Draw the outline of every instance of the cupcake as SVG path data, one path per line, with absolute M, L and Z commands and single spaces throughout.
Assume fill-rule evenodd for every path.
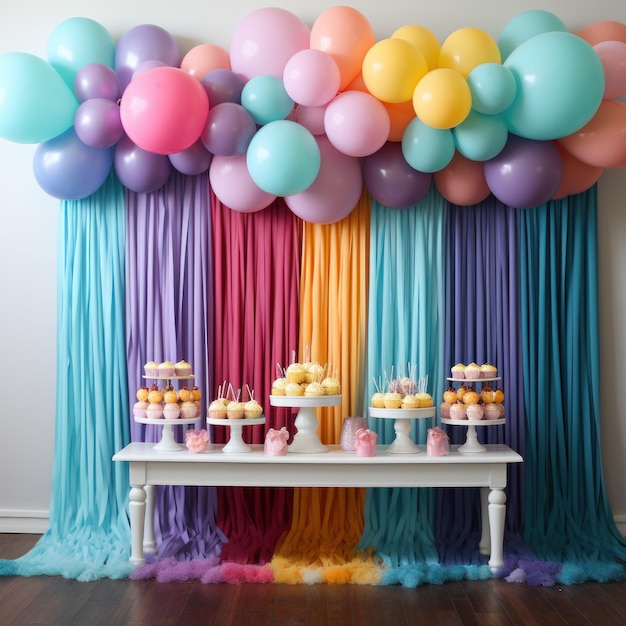
M 481 372 L 481 378 L 485 378 L 489 379 L 496 378 L 498 374 L 496 367 L 488 363 L 485 363 L 480 366 Z
M 384 404 L 385 408 L 390 409 L 396 409 L 402 407 L 403 397 L 400 393 L 396 392 L 387 392 L 384 396 Z
M 226 419 L 227 415 L 227 411 L 226 409 L 228 402 L 225 398 L 220 398 L 212 401 L 209 405 L 208 409 L 208 413 L 210 418 L 221 419 Z
M 183 377 L 191 376 L 192 372 L 192 367 L 189 363 L 184 360 L 181 360 L 176 363 L 174 367 L 175 375 Z
M 307 369 L 306 378 L 306 382 L 319 382 L 323 379 L 324 371 L 324 367 L 318 363 L 312 363 Z
M 466 405 L 474 405 L 479 403 L 480 399 L 480 395 L 474 390 L 469 390 L 464 394 L 462 398 L 462 402 Z
M 419 408 L 430 408 L 434 406 L 434 404 L 432 396 L 426 392 L 421 392 L 416 394 L 417 399 L 419 404 Z
M 148 402 L 151 404 L 160 404 L 163 400 L 163 393 L 154 385 L 149 392 L 148 397 Z
M 196 404 L 192 401 L 186 401 L 181 403 L 180 408 L 180 417 L 184 419 L 194 418 L 197 416 L 198 410 Z
M 244 403 L 236 401 L 231 401 L 227 406 L 227 419 L 244 419 Z
M 288 382 L 285 388 L 285 396 L 304 396 L 304 391 L 301 384 L 293 382 Z
M 484 407 L 480 404 L 472 404 L 467 406 L 466 411 L 467 419 L 473 421 L 478 420 L 482 420 L 484 415 Z
M 324 396 L 325 392 L 323 386 L 318 382 L 310 382 L 306 387 L 304 391 L 304 395 L 313 397 L 316 396 Z
M 193 386 L 191 390 L 191 398 L 194 402 L 198 402 L 202 399 L 202 395 L 201 391 L 197 386 Z
M 256 400 L 252 399 L 244 403 L 244 417 L 248 419 L 253 419 L 261 417 L 263 410 L 260 404 Z
M 481 368 L 474 361 L 465 367 L 465 379 L 470 380 L 477 380 L 481 378 Z
M 441 418 L 445 419 L 449 419 L 450 418 L 450 414 L 451 404 L 445 401 L 440 404 L 440 412 Z
M 456 365 L 452 366 L 451 370 L 451 374 L 452 378 L 457 379 L 464 379 L 465 377 L 465 365 L 462 363 L 457 363 Z
M 484 412 L 484 418 L 487 420 L 495 420 L 500 419 L 501 415 L 500 410 L 497 404 L 492 402 L 485 405 Z
M 137 390 L 136 395 L 136 399 L 139 401 L 147 401 L 149 393 L 149 391 L 147 387 L 143 386 Z
M 272 384 L 271 393 L 272 395 L 281 396 L 285 396 L 285 388 L 288 383 L 286 378 L 281 377 L 274 380 Z
M 163 419 L 163 405 L 160 403 L 151 403 L 147 408 L 146 412 L 147 418 L 152 419 Z
M 288 382 L 293 383 L 301 383 L 306 382 L 306 370 L 301 364 L 297 363 L 293 363 L 289 365 L 286 371 L 286 377 Z
M 402 399 L 401 408 L 404 409 L 415 409 L 420 408 L 420 402 L 416 395 L 408 394 Z
M 371 399 L 371 406 L 374 408 L 384 408 L 384 394 L 380 392 L 375 392 L 377 393 L 374 393 Z
M 163 414 L 165 419 L 178 419 L 180 415 L 181 408 L 177 402 L 170 402 L 166 403 L 163 409 Z
M 158 365 L 158 376 L 161 378 L 167 378 L 171 377 L 175 375 L 175 368 L 174 364 L 170 361 L 164 361 Z
M 178 395 L 181 402 L 191 401 L 193 398 L 191 390 L 187 387 L 183 386 L 179 391 Z
M 169 387 L 163 394 L 163 400 L 166 404 L 177 403 L 178 401 L 178 393 L 171 387 Z
M 134 417 L 145 418 L 147 417 L 147 409 L 149 406 L 149 402 L 145 401 L 139 401 L 134 404 L 133 409 L 133 413 Z
M 450 406 L 450 419 L 457 420 L 463 420 L 467 419 L 467 406 L 461 403 L 455 403 Z
M 341 387 L 339 382 L 337 378 L 333 377 L 327 377 L 321 383 L 326 395 L 331 396 L 336 395 L 340 395 L 341 391 Z
M 144 366 L 144 372 L 146 377 L 158 377 L 158 364 L 154 361 L 148 361 Z

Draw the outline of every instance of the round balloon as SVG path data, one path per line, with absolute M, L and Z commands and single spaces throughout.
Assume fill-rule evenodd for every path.
M 294 102 L 289 96 L 281 78 L 268 75 L 252 77 L 244 86 L 241 93 L 241 104 L 249 113 L 256 124 L 262 125 L 274 121 L 284 119 L 289 115 L 294 106 Z
M 0 54 L 0 137 L 18 143 L 38 143 L 49 140 L 61 134 L 73 125 L 75 112 L 79 104 L 72 91 L 48 62 L 31 54 L 19 52 Z
M 409 24 L 399 28 L 392 34 L 392 38 L 397 38 L 404 39 L 416 47 L 423 55 L 427 63 L 428 70 L 437 69 L 439 62 L 439 56 L 441 48 L 441 44 L 434 33 L 421 25 Z
M 472 27 L 466 27 L 458 30 L 449 35 L 441 46 L 439 58 L 439 67 L 451 69 L 456 71 L 466 78 L 476 66 L 486 63 L 501 63 L 500 51 L 496 42 L 488 33 L 481 29 Z
M 467 158 L 477 161 L 486 161 L 498 155 L 506 144 L 508 136 L 508 127 L 500 115 L 485 115 L 472 111 L 464 121 L 453 129 L 454 142 L 458 151 Z
M 501 32 L 498 43 L 503 61 L 519 46 L 526 41 L 537 35 L 548 32 L 568 32 L 566 25 L 559 17 L 552 13 L 544 10 L 536 9 L 532 9 L 523 12 L 517 15 L 507 23 Z
M 510 54 L 504 64 L 516 77 L 518 88 L 514 102 L 503 114 L 510 131 L 518 136 L 540 140 L 551 140 L 571 134 L 587 123 L 593 116 L 602 100 L 604 89 L 604 74 L 600 60 L 590 45 L 575 35 L 565 32 L 550 32 L 535 36 L 519 46 Z
M 401 103 L 383 103 L 388 114 L 390 122 L 390 128 L 388 140 L 396 142 L 401 141 L 405 131 L 410 122 L 416 117 L 412 100 Z
M 448 202 L 461 206 L 470 206 L 478 204 L 487 198 L 491 193 L 486 180 L 482 163 L 468 159 L 461 154 L 457 152 L 446 167 L 433 174 L 433 181 L 438 191 Z
M 87 65 L 98 63 L 113 68 L 115 59 L 115 42 L 109 31 L 96 21 L 83 17 L 72 17 L 62 22 L 51 32 L 47 44 L 47 59 L 60 75 L 68 86 L 73 90 L 76 74 Z
M 513 103 L 517 92 L 517 86 L 515 77 L 510 69 L 498 63 L 486 63 L 478 66 L 471 71 L 467 78 L 467 82 L 471 94 L 472 108 L 480 113 L 491 115 L 502 113 Z
M 206 43 L 195 46 L 184 55 L 180 64 L 180 69 L 187 72 L 200 81 L 208 72 L 219 69 L 231 70 L 229 52 L 221 46 L 209 43 Z
M 149 70 L 136 77 L 127 87 L 121 101 L 121 119 L 125 132 L 135 144 L 146 151 L 164 155 L 175 153 L 186 149 L 199 139 L 207 119 L 209 106 L 206 92 L 199 82 L 187 73 L 177 68 L 165 66 Z
M 304 22 L 296 15 L 285 9 L 274 7 L 266 7 L 251 12 L 238 23 L 231 38 L 230 51 L 231 69 L 242 75 L 248 80 L 256 76 L 265 75 L 277 77 L 282 79 L 285 67 L 289 59 L 296 53 L 309 47 L 310 31 Z
M 77 109 L 74 122 L 74 128 L 79 139 L 88 146 L 99 148 L 107 148 L 113 146 L 122 136 L 124 132 L 121 121 L 119 105 L 115 102 L 102 98 L 93 98 L 82 103 Z
M 413 105 L 417 116 L 427 125 L 437 129 L 449 129 L 459 124 L 467 117 L 471 108 L 471 95 L 469 87 L 464 77 L 455 70 L 447 68 L 438 68 L 427 73 L 416 86 L 413 96 Z
M 213 156 L 205 147 L 199 139 L 187 149 L 178 153 L 167 155 L 173 167 L 182 174 L 191 176 L 201 174 L 209 169 Z
M 555 143 L 551 141 L 536 141 L 511 135 L 503 151 L 493 159 L 484 162 L 485 178 L 492 193 L 503 203 L 514 208 L 532 208 L 543 204 L 553 197 L 559 186 L 562 175 L 562 161 Z
M 604 170 L 602 168 L 589 165 L 579 160 L 573 156 L 561 145 L 557 142 L 557 147 L 561 156 L 563 165 L 563 175 L 559 186 L 553 197 L 555 199 L 561 199 L 570 195 L 575 195 L 587 190 L 593 186 L 599 179 Z
M 582 28 L 576 32 L 576 35 L 584 40 L 593 46 L 601 42 L 608 41 L 619 41 L 626 44 L 626 23 L 613 20 L 604 20 L 592 23 Z
M 302 125 L 315 136 L 325 134 L 324 121 L 326 106 L 312 107 L 297 105 L 295 108 L 295 121 Z
M 115 68 L 122 92 L 132 79 L 134 72 L 140 64 L 146 61 L 159 61 L 168 66 L 179 68 L 181 60 L 181 54 L 179 46 L 174 37 L 165 29 L 159 26 L 151 24 L 142 24 L 131 29 L 122 35 L 118 42 L 115 54 Z
M 314 49 L 307 49 L 296 53 L 290 58 L 285 67 L 283 78 L 284 88 L 291 99 L 298 104 L 305 106 L 324 106 L 339 92 L 340 78 L 339 68 L 333 58 L 325 52 Z
M 358 159 L 346 155 L 338 151 L 325 136 L 316 137 L 320 151 L 321 157 L 320 170 L 313 183 L 305 190 L 297 194 L 285 197 L 285 201 L 288 207 L 299 217 L 308 222 L 319 224 L 330 224 L 341 220 L 351 213 L 360 198 L 363 187 L 361 165 Z
M 125 134 L 114 147 L 114 158 L 113 163 L 116 174 L 123 186 L 132 191 L 139 193 L 149 193 L 157 190 L 163 186 L 169 178 L 173 168 L 168 156 L 156 154 L 142 149 L 135 144 Z
M 361 72 L 363 60 L 368 50 L 375 44 L 376 40 L 372 26 L 364 15 L 355 8 L 348 6 L 334 6 L 322 12 L 314 22 L 310 34 L 310 48 L 326 52 L 334 59 L 340 71 L 340 90 L 344 90 Z
M 69 129 L 64 133 L 48 141 L 43 142 L 36 148 L 33 159 L 33 169 L 35 177 L 40 187 L 50 195 L 59 199 L 72 200 L 82 199 L 94 193 L 105 181 L 111 168 L 113 160 L 113 149 L 105 149 L 93 148 L 86 145 L 79 139 L 73 129 Z
M 307 130 L 296 122 L 288 120 L 279 120 L 271 122 L 260 128 L 252 139 L 248 148 L 246 161 L 251 177 L 258 186 L 268 193 L 278 196 L 288 196 L 302 192 L 311 185 L 319 173 L 321 157 L 319 147 L 313 135 Z
M 207 92 L 210 108 L 224 102 L 241 103 L 241 94 L 246 82 L 242 76 L 230 70 L 224 69 L 216 69 L 209 72 L 201 79 L 201 83 Z
M 245 153 L 257 129 L 255 122 L 243 106 L 230 102 L 224 102 L 210 109 L 207 120 L 201 135 L 201 140 L 207 150 L 215 155 L 224 156 L 233 156 Z
M 402 153 L 401 145 L 396 142 L 388 142 L 380 150 L 364 158 L 362 164 L 364 182 L 371 195 L 382 205 L 394 209 L 406 209 L 417 204 L 425 197 L 429 190 L 432 178 L 431 174 L 417 171 L 407 163 Z
M 613 99 L 620 98 L 626 94 L 626 43 L 618 41 L 606 41 L 594 45 L 593 48 L 600 60 L 603 68 L 605 80 L 605 84 L 603 96 L 604 99 Z
M 348 91 L 341 93 L 328 104 L 325 112 L 324 125 L 327 136 L 333 145 L 340 151 L 349 156 L 358 157 L 366 156 L 375 152 L 384 145 L 389 135 L 390 127 L 389 116 L 383 104 L 370 94 L 358 91 Z
M 78 101 L 82 103 L 89 99 L 96 98 L 102 98 L 116 102 L 119 98 L 121 94 L 116 75 L 113 69 L 105 65 L 98 63 L 92 63 L 81 68 L 77 73 L 75 77 L 73 89 Z
M 446 129 L 436 129 L 424 124 L 419 118 L 414 118 L 408 125 L 403 137 L 401 145 L 404 158 L 412 168 L 422 172 L 432 173 L 446 167 L 454 155 L 455 149 L 454 139 L 451 131 Z
M 214 156 L 209 171 L 209 179 L 212 190 L 221 203 L 235 211 L 247 213 L 260 211 L 268 206 L 276 199 L 276 195 L 265 192 L 256 184 L 250 175 L 246 161 L 246 154 L 232 157 Z

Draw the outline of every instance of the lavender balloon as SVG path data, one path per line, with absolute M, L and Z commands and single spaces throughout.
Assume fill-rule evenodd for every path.
M 224 102 L 241 103 L 241 94 L 246 81 L 241 75 L 227 69 L 216 69 L 207 73 L 200 81 L 207 93 L 209 100 L 209 104 L 211 108 Z
M 233 156 L 245 153 L 256 130 L 256 125 L 251 115 L 241 105 L 230 102 L 224 102 L 209 110 L 207 121 L 201 135 L 201 140 L 207 150 L 216 155 L 223 156 Z
M 107 148 L 113 146 L 123 135 L 123 129 L 120 116 L 120 106 L 115 102 L 102 98 L 93 98 L 82 103 L 76 111 L 74 122 L 74 127 L 77 135 L 86 145 L 97 148 Z
M 171 163 L 176 170 L 183 174 L 192 176 L 201 174 L 209 169 L 213 156 L 205 147 L 199 139 L 191 146 L 185 150 L 180 152 L 168 155 Z
M 102 98 L 116 102 L 119 98 L 121 94 L 116 74 L 114 70 L 105 65 L 97 63 L 92 63 L 81 68 L 77 73 L 74 80 L 74 92 L 79 102 L 84 102 L 87 100 L 95 98 Z
M 127 188 L 138 193 L 148 193 L 157 190 L 166 183 L 172 171 L 172 164 L 167 156 L 150 153 L 136 146 L 125 134 L 115 146 L 113 165 L 116 173 L 121 183 Z

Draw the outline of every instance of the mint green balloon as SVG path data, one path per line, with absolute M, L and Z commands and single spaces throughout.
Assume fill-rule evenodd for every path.
M 493 158 L 500 153 L 505 146 L 508 138 L 508 127 L 500 115 L 485 115 L 472 110 L 464 121 L 452 130 L 457 150 L 468 159 L 475 161 L 485 161 Z
M 529 39 L 535 36 L 543 33 L 556 31 L 561 32 L 569 32 L 563 21 L 557 16 L 551 12 L 539 9 L 532 9 L 523 12 L 517 15 L 508 22 L 502 31 L 498 41 L 498 43 L 503 61 L 509 56 L 514 49 Z
M 56 137 L 73 125 L 75 112 L 79 104 L 73 93 L 55 70 L 47 61 L 29 53 L 14 52 L 0 55 L 0 137 L 18 143 L 39 143 Z
M 422 122 L 419 118 L 414 117 L 406 128 L 403 134 L 401 145 L 404 158 L 413 169 L 425 173 L 434 173 L 446 167 L 453 158 L 455 150 L 454 138 L 450 129 L 436 129 Z

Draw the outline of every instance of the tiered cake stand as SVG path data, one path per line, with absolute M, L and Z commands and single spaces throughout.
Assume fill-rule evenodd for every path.
M 266 423 L 265 416 L 261 416 L 256 418 L 233 419 L 207 418 L 207 423 L 216 426 L 230 426 L 230 438 L 222 450 L 225 453 L 245 453 L 249 452 L 253 449 L 244 442 L 242 434 L 244 426 L 249 426 Z
M 317 433 L 318 421 L 314 408 L 320 407 L 339 406 L 341 402 L 341 395 L 308 397 L 300 396 L 282 396 L 270 395 L 270 405 L 278 407 L 295 407 L 299 409 L 295 422 L 296 432 L 292 442 L 288 448 L 288 452 L 299 453 L 322 453 L 328 451 L 328 447 L 321 442 Z
M 369 407 L 369 417 L 387 419 L 394 419 L 395 440 L 387 447 L 386 452 L 393 454 L 416 454 L 422 452 L 420 448 L 415 444 L 411 438 L 412 424 L 411 419 L 432 418 L 436 415 L 436 408 L 400 409 L 391 409 L 377 408 Z

